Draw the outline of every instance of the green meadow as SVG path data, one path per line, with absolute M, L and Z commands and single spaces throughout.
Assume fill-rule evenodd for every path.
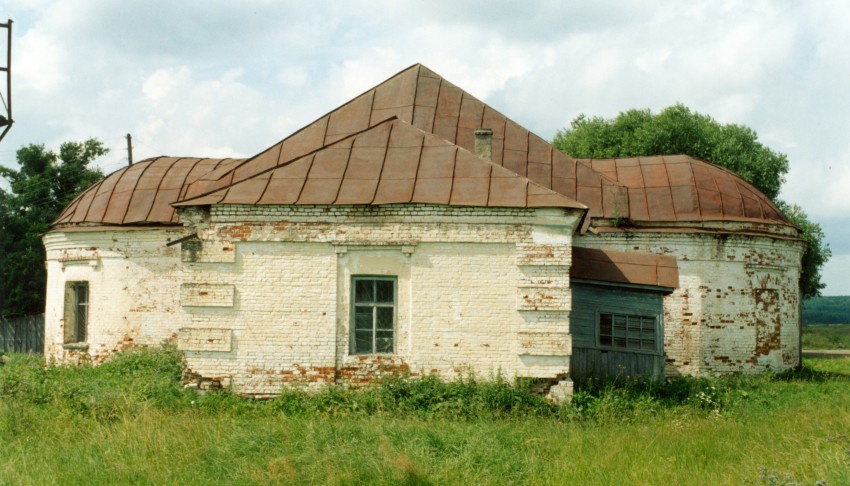
M 690 485 L 761 484 L 850 484 L 850 359 L 806 359 L 804 369 L 784 374 L 677 380 L 660 383 L 583 384 L 570 404 L 554 405 L 532 392 L 527 383 L 504 380 L 443 382 L 434 378 L 394 378 L 364 391 L 332 386 L 314 394 L 294 389 L 273 400 L 257 401 L 219 392 L 201 394 L 180 384 L 181 358 L 175 350 L 167 349 L 127 352 L 99 367 L 44 367 L 40 356 L 8 355 L 0 367 L 0 484 L 394 484 L 686 484 Z

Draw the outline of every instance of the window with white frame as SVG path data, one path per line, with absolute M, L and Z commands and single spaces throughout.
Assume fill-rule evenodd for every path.
M 652 352 L 657 352 L 658 344 L 657 318 L 653 316 L 633 315 L 623 313 L 602 312 L 598 313 L 598 346 L 617 349 Z
M 352 354 L 389 353 L 394 353 L 394 345 L 396 310 L 396 285 L 397 279 L 393 277 L 355 276 L 352 280 L 352 330 L 353 335 Z

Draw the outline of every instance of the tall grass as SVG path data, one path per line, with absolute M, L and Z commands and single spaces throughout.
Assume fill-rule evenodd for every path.
M 678 380 L 664 383 L 586 384 L 570 404 L 558 406 L 531 392 L 528 384 L 503 381 L 478 382 L 472 378 L 446 383 L 431 377 L 419 379 L 393 378 L 378 387 L 357 391 L 334 386 L 312 395 L 295 389 L 273 400 L 256 401 L 221 392 L 201 394 L 180 385 L 180 356 L 172 349 L 128 352 L 99 367 L 43 367 L 39 357 L 13 355 L 0 369 L 0 484 L 291 484 L 296 483 L 373 484 L 721 484 L 850 483 L 850 360 L 811 360 L 801 372 L 765 376 Z

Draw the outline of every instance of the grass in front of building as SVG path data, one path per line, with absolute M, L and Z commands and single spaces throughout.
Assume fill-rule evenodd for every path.
M 802 483 L 850 484 L 850 359 L 809 359 L 802 371 L 778 375 L 683 380 L 659 384 L 629 383 L 618 386 L 587 386 L 568 405 L 553 406 L 523 386 L 500 381 L 481 383 L 469 379 L 449 384 L 434 379 L 393 381 L 362 392 L 333 387 L 312 396 L 295 390 L 274 400 L 256 401 L 221 393 L 198 394 L 180 386 L 180 355 L 169 349 L 126 353 L 98 368 L 43 367 L 39 357 L 13 355 L 0 369 L 0 484 L 285 484 L 302 483 L 361 484 L 771 484 Z
M 814 349 L 821 350 L 826 349 L 830 350 L 835 349 L 845 349 L 850 350 L 850 324 L 818 324 L 814 325 L 803 325 L 802 345 L 804 349 Z

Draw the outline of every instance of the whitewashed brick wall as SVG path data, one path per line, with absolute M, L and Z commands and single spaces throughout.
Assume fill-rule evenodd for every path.
M 89 360 L 99 362 L 116 351 L 137 345 L 157 345 L 174 337 L 186 318 L 179 301 L 182 272 L 178 246 L 167 247 L 166 243 L 181 236 L 182 228 L 165 229 L 50 232 L 43 237 L 47 253 L 47 293 L 45 315 L 45 353 L 47 360 L 70 361 Z M 89 284 L 88 335 L 87 346 L 66 346 L 64 331 L 65 321 L 65 287 L 68 282 L 84 282 Z
M 193 222 L 189 231 L 198 233 L 203 247 L 185 267 L 184 285 L 234 285 L 234 307 L 184 306 L 192 328 L 224 328 L 233 330 L 233 346 L 231 352 L 187 350 L 187 363 L 194 374 L 230 385 L 240 394 L 273 395 L 289 383 L 317 384 L 334 381 L 357 383 L 372 381 L 385 372 L 436 373 L 449 378 L 470 372 L 482 377 L 521 376 L 563 379 L 562 387 L 568 387 L 569 335 L 569 295 L 568 280 L 570 245 L 578 214 L 557 210 L 455 208 L 420 205 L 394 205 L 377 208 L 338 207 L 214 206 L 210 217 L 194 209 L 184 210 L 185 220 Z M 350 288 L 352 275 L 397 276 L 398 286 L 396 352 L 391 355 L 353 355 L 350 351 Z
M 741 372 L 754 373 L 767 370 L 782 371 L 796 366 L 799 359 L 799 293 L 798 286 L 802 246 L 799 241 L 765 236 L 752 236 L 704 233 L 632 233 L 588 234 L 575 239 L 576 246 L 622 251 L 637 251 L 677 257 L 679 272 L 679 288 L 664 298 L 664 312 L 666 375 L 671 376 Z

